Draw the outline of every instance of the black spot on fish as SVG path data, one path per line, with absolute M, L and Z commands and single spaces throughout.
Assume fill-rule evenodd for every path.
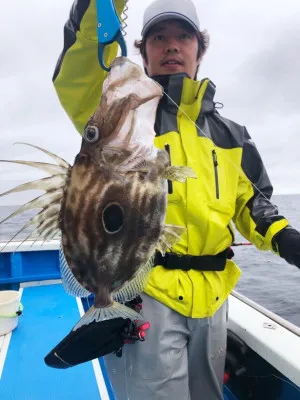
M 102 216 L 103 224 L 106 231 L 107 232 L 112 234 L 117 232 L 122 228 L 124 221 L 124 214 L 122 208 L 117 204 L 109 204 L 104 210 Z

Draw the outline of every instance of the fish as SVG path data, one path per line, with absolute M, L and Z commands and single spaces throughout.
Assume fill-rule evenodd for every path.
M 163 255 L 180 239 L 186 227 L 166 224 L 166 216 L 168 192 L 168 180 L 185 183 L 188 178 L 196 179 L 197 175 L 190 167 L 171 165 L 168 153 L 154 146 L 154 127 L 156 110 L 163 93 L 162 87 L 143 72 L 142 68 L 125 57 L 116 57 L 103 84 L 100 101 L 85 127 L 79 152 L 76 156 L 72 165 L 52 152 L 33 144 L 23 143 L 47 154 L 55 163 L 15 160 L 0 160 L 42 169 L 51 176 L 20 185 L 0 195 L 4 196 L 14 192 L 36 189 L 45 190 L 44 194 L 27 203 L 0 222 L 0 224 L 29 209 L 41 208 L 40 212 L 28 221 L 17 234 L 32 225 L 36 227 L 26 240 L 30 240 L 35 231 L 43 240 L 48 240 L 58 234 L 60 239 L 59 259 L 63 286 L 68 294 L 78 297 L 94 296 L 94 304 L 73 327 L 73 331 L 94 321 L 99 322 L 118 317 L 133 320 L 140 320 L 140 314 L 124 304 L 143 292 L 153 266 L 156 250 Z

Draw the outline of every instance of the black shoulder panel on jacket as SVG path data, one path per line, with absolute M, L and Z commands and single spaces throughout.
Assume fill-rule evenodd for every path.
M 81 21 L 84 15 L 90 4 L 90 0 L 75 0 L 72 6 L 70 13 L 69 18 L 64 27 L 64 45 L 63 50 L 60 56 L 56 65 L 52 79 L 54 81 L 58 75 L 60 71 L 61 65 L 64 57 L 69 48 L 75 43 L 76 39 L 76 33 L 79 29 Z
M 245 137 L 243 149 L 242 164 L 242 168 L 247 177 L 251 181 L 255 195 L 248 201 L 247 206 L 250 210 L 250 213 L 252 218 L 256 224 L 256 230 L 263 236 L 265 236 L 270 226 L 275 222 L 284 219 L 284 216 L 279 215 L 278 208 L 271 201 L 271 197 L 273 192 L 273 188 L 262 160 L 257 148 L 246 129 L 244 127 L 244 137 Z
M 244 128 L 240 125 L 219 115 L 216 111 L 201 115 L 197 120 L 197 126 L 202 130 L 198 129 L 198 135 L 208 137 L 214 142 L 216 146 L 227 149 L 235 148 L 239 147 L 243 147 L 244 137 Z
M 164 97 L 160 102 L 157 110 L 155 123 L 154 128 L 156 135 L 156 136 L 160 136 L 171 131 L 178 132 L 177 117 L 177 109 L 171 110 L 170 107 L 165 107 L 164 104 Z
M 267 176 L 266 171 L 261 158 L 258 152 L 257 148 L 246 129 L 245 130 L 245 139 L 243 149 L 242 166 L 243 170 L 250 181 L 260 188 L 264 188 L 265 194 L 269 199 L 271 197 L 272 191 L 270 187 L 270 182 Z
M 183 78 L 187 74 L 183 74 L 179 74 L 167 75 L 163 75 L 153 76 L 152 78 L 160 84 L 168 95 L 164 94 L 158 105 L 155 124 L 155 128 L 156 136 L 160 136 L 168 132 L 174 131 L 178 133 L 177 119 L 178 107 L 180 104 L 183 82 Z
M 209 81 L 208 85 L 203 97 L 202 102 L 201 108 L 200 115 L 209 113 L 213 112 L 215 108 L 213 100 L 216 91 L 216 87 L 212 81 Z M 198 92 L 199 92 L 202 85 L 205 80 L 206 79 L 202 79 L 200 84 Z M 197 94 L 196 99 L 198 96 Z

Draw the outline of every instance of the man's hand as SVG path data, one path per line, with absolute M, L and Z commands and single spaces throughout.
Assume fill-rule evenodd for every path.
M 117 356 L 121 357 L 124 344 L 134 343 L 137 341 L 145 341 L 146 331 L 150 326 L 150 323 L 141 320 L 132 322 L 129 319 L 117 318 L 98 322 L 93 322 L 88 325 L 84 325 L 75 331 L 72 331 L 52 349 L 44 359 L 46 364 L 50 367 L 64 369 L 113 353 Z M 126 306 L 133 308 L 135 311 L 140 312 L 142 307 L 142 298 L 138 295 L 136 298 L 126 303 Z
M 293 228 L 289 226 L 288 227 L 279 232 L 274 239 L 275 243 L 279 246 L 278 247 L 280 257 L 284 258 L 288 263 L 296 266 L 300 269 L 300 232 Z

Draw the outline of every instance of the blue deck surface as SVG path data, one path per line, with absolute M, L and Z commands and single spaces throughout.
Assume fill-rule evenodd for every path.
M 18 328 L 13 331 L 0 383 L 0 399 L 7 400 L 65 400 L 69 399 L 76 400 L 96 400 L 100 399 L 99 391 L 91 361 L 87 363 L 65 370 L 59 370 L 48 367 L 44 362 L 44 358 L 55 345 L 66 336 L 80 317 L 76 299 L 66 294 L 61 285 L 46 286 L 23 288 L 22 302 L 24 306 L 24 316 L 19 319 Z
M 69 369 L 61 370 L 48 367 L 44 362 L 44 356 L 68 334 L 80 317 L 76 299 L 66 294 L 62 286 L 54 285 L 24 288 L 21 302 L 24 306 L 24 316 L 19 319 L 18 328 L 13 331 L 0 382 L 0 400 L 101 400 L 92 362 L 85 363 Z M 108 394 L 111 400 L 115 400 L 103 360 L 99 359 L 100 365 L 107 388 Z M 238 400 L 227 387 L 224 387 L 224 400 Z M 290 395 L 279 398 L 292 400 L 298 398 Z M 90 305 L 86 300 L 82 302 L 85 311 Z

